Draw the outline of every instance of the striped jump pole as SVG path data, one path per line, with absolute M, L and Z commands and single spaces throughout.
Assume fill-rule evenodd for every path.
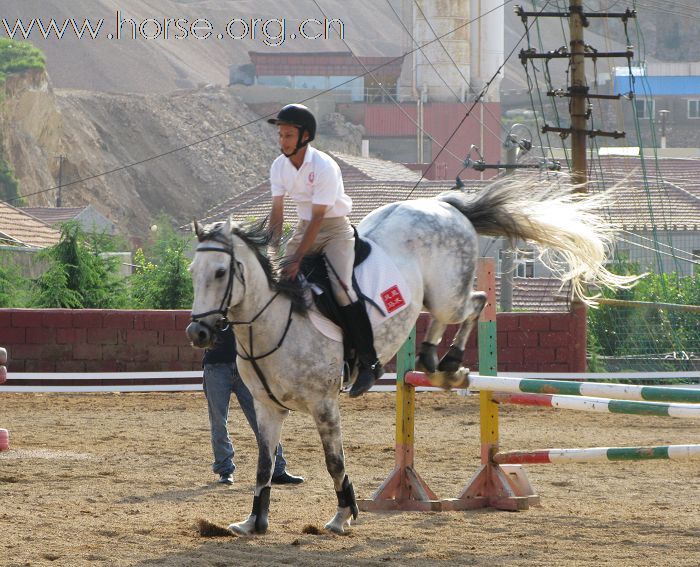
M 654 402 L 643 402 L 578 396 L 520 393 L 516 394 L 512 393 L 494 392 L 493 399 L 499 403 L 508 403 L 520 405 L 547 407 L 554 407 L 564 409 L 609 413 L 662 416 L 683 418 L 700 419 L 700 404 L 670 404 Z
M 556 394 L 572 396 L 596 396 L 614 399 L 642 401 L 650 401 L 684 403 L 700 403 L 700 389 L 650 386 L 604 383 L 529 379 L 500 376 L 469 376 L 468 385 L 470 389 L 517 393 L 548 394 Z
M 501 464 L 549 464 L 574 462 L 578 463 L 608 461 L 632 461 L 661 459 L 672 460 L 700 460 L 700 445 L 671 445 L 667 446 L 643 447 L 600 447 L 590 448 L 548 449 L 529 451 L 510 451 L 498 453 L 494 456 L 494 462 Z

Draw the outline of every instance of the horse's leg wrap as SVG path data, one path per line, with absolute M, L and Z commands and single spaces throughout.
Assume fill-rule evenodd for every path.
M 455 372 L 461 367 L 464 354 L 464 351 L 455 346 L 452 346 L 447 353 L 441 360 L 438 367 L 438 370 L 448 372 Z
M 434 373 L 438 366 L 437 345 L 426 342 L 422 342 L 420 351 L 416 361 L 416 370 L 422 371 L 428 373 Z
M 261 534 L 266 533 L 268 526 L 268 517 L 270 498 L 270 486 L 262 488 L 262 489 L 259 495 L 254 497 L 253 504 L 252 513 L 255 517 L 255 532 Z
M 354 488 L 347 475 L 345 475 L 341 491 L 336 491 L 338 502 L 338 506 L 341 508 L 345 508 L 350 507 L 353 519 L 357 519 L 359 512 L 355 497 Z

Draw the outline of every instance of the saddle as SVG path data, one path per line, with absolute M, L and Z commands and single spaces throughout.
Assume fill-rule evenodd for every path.
M 344 358 L 348 363 L 352 365 L 354 346 L 350 339 L 351 334 L 344 319 L 341 315 L 340 309 L 333 293 L 325 255 L 321 253 L 308 255 L 303 259 L 300 270 L 308 285 L 311 289 L 314 303 L 320 313 L 340 327 L 343 332 Z M 371 244 L 367 241 L 360 238 L 354 226 L 355 239 L 354 251 L 355 255 L 353 266 L 355 268 L 364 262 L 371 253 Z M 353 274 L 352 282 L 353 288 L 360 300 L 373 302 L 362 293 Z

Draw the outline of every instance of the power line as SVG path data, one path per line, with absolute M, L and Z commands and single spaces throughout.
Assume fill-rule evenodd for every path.
M 414 4 L 418 9 L 429 28 L 432 33 L 438 41 L 438 43 L 449 59 L 471 92 L 473 88 L 469 81 L 462 72 L 459 66 L 454 59 L 443 43 L 439 38 L 437 33 L 421 8 L 418 0 L 414 0 Z M 500 123 L 500 117 L 495 117 L 488 107 L 484 106 L 490 116 L 491 116 L 498 121 L 504 131 L 507 132 L 507 129 Z M 431 65 L 438 75 L 439 74 L 431 62 Z M 428 57 L 421 51 L 428 61 Z M 491 133 L 494 133 L 490 130 Z
M 274 116 L 277 113 L 271 113 L 190 143 L 146 158 L 105 171 L 69 182 L 61 185 L 61 189 L 82 183 L 150 162 L 229 134 Z M 353 77 L 327 89 L 299 101 L 303 103 L 319 97 L 336 90 L 357 79 L 367 76 L 380 69 L 396 62 L 422 48 L 432 44 L 452 34 L 508 4 L 515 0 L 505 0 L 502 4 L 437 37 L 436 38 L 370 69 L 363 64 L 364 73 Z M 7 201 L 9 203 L 58 189 L 58 185 L 14 198 Z M 343 41 L 353 55 L 357 59 L 345 40 Z M 325 14 L 318 4 L 314 2 L 321 12 Z M 462 160 L 457 156 L 453 156 L 456 158 Z
M 440 74 L 435 66 L 425 53 L 424 54 L 421 48 L 421 53 L 443 83 L 446 87 L 465 108 L 469 108 L 467 105 L 449 84 L 445 78 Z M 392 5 L 391 0 L 387 0 L 387 3 L 414 44 L 418 46 L 419 44 Z M 477 121 L 487 130 L 498 139 L 499 136 L 483 122 L 477 118 Z M 468 81 L 461 72 L 459 68 L 452 58 L 450 58 L 471 91 L 472 88 Z M 500 123 L 500 118 L 494 116 L 488 107 L 485 107 L 489 114 Z M 433 30 L 433 34 L 437 37 L 437 35 Z M 433 29 L 431 25 L 431 31 Z
M 432 166 L 440 155 L 442 151 L 456 134 L 468 117 L 476 105 L 486 93 L 491 84 L 500 73 L 528 33 L 530 29 L 539 18 L 539 13 L 530 25 L 526 27 L 526 31 L 516 43 L 511 51 L 499 67 L 494 74 L 484 86 L 482 90 L 448 139 L 444 145 L 432 161 L 428 169 Z M 410 197 L 418 186 L 425 176 L 423 172 L 421 176 L 409 193 L 406 199 Z M 547 0 L 540 12 L 541 14 L 549 4 L 551 0 Z

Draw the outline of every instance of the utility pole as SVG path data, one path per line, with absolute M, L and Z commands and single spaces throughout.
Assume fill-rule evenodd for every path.
M 58 157 L 59 161 L 58 186 L 57 194 L 56 199 L 56 207 L 59 208 L 62 206 L 62 193 L 63 171 L 63 167 L 65 156 L 61 155 Z
M 586 156 L 587 136 L 586 130 L 588 117 L 587 102 L 588 87 L 586 83 L 585 66 L 585 57 L 583 0 L 570 0 L 570 14 L 569 18 L 570 38 L 571 85 L 569 90 L 571 97 L 571 124 L 572 180 L 578 191 L 585 192 L 587 179 L 587 160 Z
M 589 106 L 589 99 L 621 99 L 621 94 L 606 95 L 590 93 L 586 83 L 585 60 L 589 58 L 596 60 L 600 58 L 633 58 L 630 45 L 625 52 L 600 52 L 585 44 L 583 28 L 588 27 L 590 18 L 619 18 L 626 24 L 629 19 L 636 17 L 636 12 L 628 9 L 622 13 L 584 12 L 583 0 L 570 0 L 569 12 L 547 12 L 543 10 L 527 12 L 520 6 L 515 7 L 516 13 L 527 28 L 529 17 L 545 17 L 568 18 L 569 22 L 570 40 L 569 48 L 564 47 L 544 53 L 537 53 L 534 48 L 520 50 L 520 60 L 525 66 L 530 59 L 569 59 L 571 83 L 566 90 L 560 89 L 548 91 L 547 96 L 570 98 L 570 127 L 555 127 L 545 124 L 542 128 L 542 133 L 557 132 L 563 139 L 571 134 L 572 166 L 572 180 L 579 191 L 585 192 L 587 179 L 587 161 L 586 156 L 587 138 L 595 136 L 619 138 L 625 138 L 625 132 L 614 131 L 590 130 L 587 123 L 591 113 Z

